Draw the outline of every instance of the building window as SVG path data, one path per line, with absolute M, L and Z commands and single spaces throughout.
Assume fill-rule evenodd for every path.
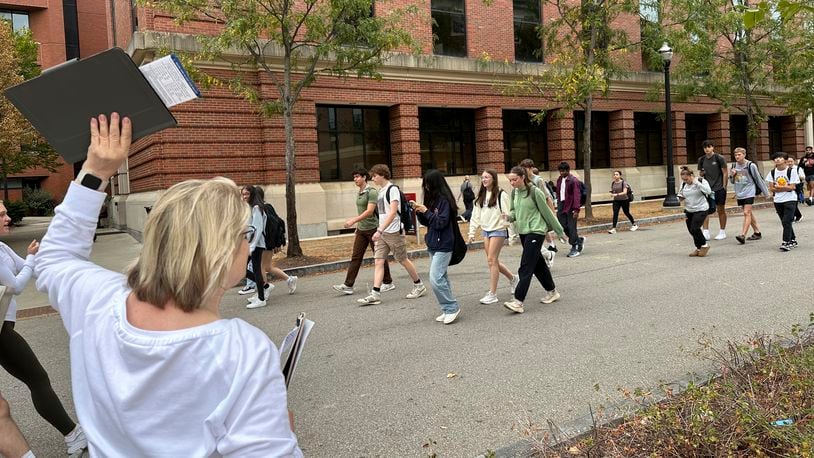
M 591 169 L 610 168 L 610 146 L 609 123 L 608 112 L 602 112 L 592 111 L 591 136 Z M 574 135 L 576 147 L 576 169 L 584 169 L 583 141 L 583 131 L 585 124 L 585 114 L 581 111 L 574 111 L 574 126 L 575 130 Z
M 663 71 L 663 62 L 658 50 L 663 43 L 664 33 L 660 21 L 660 9 L 659 0 L 640 0 L 639 6 L 641 45 L 641 57 L 644 70 L 653 71 Z
M 636 162 L 637 166 L 652 166 L 664 164 L 664 158 L 662 146 L 662 121 L 658 119 L 657 115 L 653 113 L 634 113 L 634 123 L 636 158 Z
M 389 118 L 387 108 L 364 107 L 323 106 L 317 105 L 317 124 L 320 176 L 320 181 L 339 181 L 350 180 L 353 170 L 361 168 L 366 169 L 377 163 L 390 164 Z
M 29 16 L 27 12 L 4 10 L 0 10 L 0 20 L 6 20 L 11 24 L 13 32 L 18 32 L 24 29 L 29 29 Z
M 476 173 L 474 111 L 467 109 L 449 109 L 419 108 L 419 125 L 422 172 L 435 168 L 447 175 L 458 175 Z
M 531 112 L 520 110 L 503 110 L 504 166 L 507 173 L 524 159 L 528 158 L 532 159 L 539 170 L 548 170 L 547 125 L 547 118 L 541 123 L 534 122 L 531 118 Z
M 730 115 L 730 144 L 733 151 L 737 147 L 747 148 L 748 140 L 748 120 L 746 115 Z
M 770 154 L 778 152 L 784 151 L 783 144 L 783 140 L 782 117 L 776 116 L 768 116 L 768 131 Z M 788 151 L 788 153 L 797 154 L 797 151 Z
M 540 5 L 540 0 L 513 0 L 514 27 L 515 57 L 515 61 L 538 62 L 542 62 L 542 41 L 538 34 L 538 29 L 541 24 Z
M 703 114 L 685 114 L 685 125 L 686 141 L 687 159 L 689 164 L 696 163 L 698 158 L 704 154 L 702 144 L 708 138 L 707 121 L 707 115 Z
M 80 51 L 79 34 L 77 10 L 77 0 L 63 0 L 63 15 L 65 38 L 66 60 L 77 58 L 80 58 Z
M 460 57 L 466 57 L 467 53 L 466 46 L 466 21 L 464 4 L 464 0 L 432 0 L 431 5 L 432 22 L 433 44 L 433 53 L 435 54 Z

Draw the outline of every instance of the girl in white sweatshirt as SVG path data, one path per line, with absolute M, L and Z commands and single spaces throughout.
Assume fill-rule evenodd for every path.
M 492 169 L 486 169 L 482 174 L 481 185 L 474 206 L 469 227 L 469 243 L 473 241 L 476 230 L 481 227 L 490 275 L 490 289 L 480 302 L 484 304 L 493 304 L 499 301 L 496 295 L 499 273 L 503 274 L 510 282 L 510 291 L 513 296 L 518 279 L 504 264 L 499 261 L 499 255 L 507 237 L 512 241 L 516 238 L 513 226 L 504 219 L 503 215 L 508 213 L 510 204 L 508 193 L 499 188 L 497 181 L 497 172 Z

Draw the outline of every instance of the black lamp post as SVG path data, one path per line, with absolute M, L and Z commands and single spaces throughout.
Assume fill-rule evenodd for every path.
M 673 51 L 666 41 L 658 51 L 664 62 L 665 94 L 666 116 L 667 156 L 667 177 L 666 181 L 667 187 L 667 191 L 665 199 L 663 203 L 663 207 L 678 207 L 680 203 L 675 190 L 675 181 L 673 157 L 673 146 L 672 123 L 670 77 L 670 65 L 673 55 Z

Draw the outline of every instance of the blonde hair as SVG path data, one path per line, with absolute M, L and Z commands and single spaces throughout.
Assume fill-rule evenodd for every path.
M 172 186 L 156 203 L 149 214 L 145 226 L 142 253 L 129 270 L 127 281 L 138 299 L 162 308 L 170 300 L 174 301 L 176 306 L 185 312 L 190 312 L 198 308 L 220 288 L 227 288 L 233 286 L 223 284 L 233 263 L 236 252 L 242 242 L 240 232 L 245 228 L 250 215 L 250 209 L 241 197 L 240 188 L 230 179 L 219 177 L 209 180 L 188 180 Z

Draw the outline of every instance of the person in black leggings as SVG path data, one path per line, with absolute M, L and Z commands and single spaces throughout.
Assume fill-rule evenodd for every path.
M 34 406 L 39 415 L 63 434 L 69 455 L 80 453 L 88 446 L 83 430 L 68 415 L 52 387 L 48 375 L 23 337 L 14 329 L 16 317 L 16 301 L 12 296 L 0 333 L 0 364 L 8 373 L 22 382 L 29 388 Z M 0 284 L 6 288 L 5 295 L 16 295 L 22 291 L 32 276 L 34 257 L 40 246 L 35 239 L 28 247 L 28 256 L 24 261 L 9 247 L 0 241 Z M 6 232 L 10 222 L 5 205 L 0 200 L 0 228 Z
M 628 192 L 629 186 L 622 177 L 622 171 L 616 170 L 613 174 L 613 179 L 610 192 L 613 197 L 613 212 L 612 227 L 608 232 L 611 234 L 616 233 L 616 227 L 618 222 L 619 210 L 621 209 L 630 221 L 630 230 L 635 231 L 639 228 L 630 212 L 630 201 Z

